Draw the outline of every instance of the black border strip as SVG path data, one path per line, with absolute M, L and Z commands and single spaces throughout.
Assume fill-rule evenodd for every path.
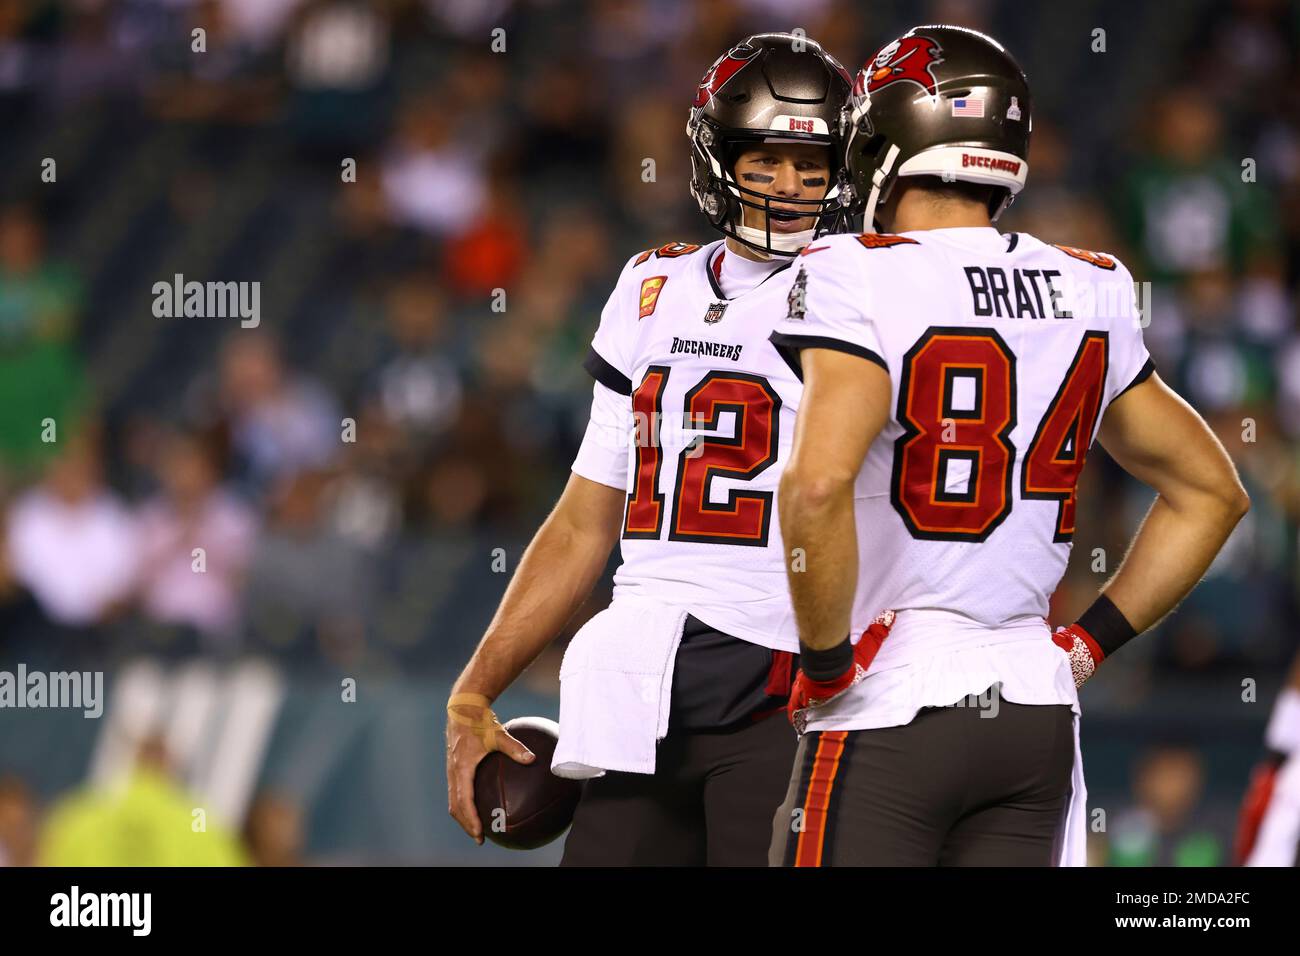
M 810 731 L 803 737 L 801 742 L 805 748 L 801 768 L 799 772 L 799 782 L 795 801 L 790 812 L 800 808 L 806 816 L 807 799 L 818 746 L 821 736 L 820 731 Z M 785 826 L 786 840 L 783 862 L 784 867 L 794 867 L 797 860 L 798 834 L 794 832 L 787 821 Z
M 708 282 L 715 296 L 721 300 L 728 301 L 722 290 L 717 277 L 714 272 L 713 265 L 713 261 L 717 256 L 711 255 L 705 258 L 705 271 Z M 720 248 L 722 256 L 726 253 L 725 243 Z
M 589 350 L 582 367 L 599 383 L 620 394 L 627 396 L 632 394 L 631 380 L 620 372 L 597 352 L 593 346 Z
M 889 371 L 886 360 L 870 349 L 839 339 L 823 336 L 786 334 L 774 331 L 768 338 L 801 382 L 803 380 L 802 369 L 798 354 L 802 349 L 813 348 L 822 348 L 838 351 L 874 362 L 887 372 Z
M 1149 357 L 1146 362 L 1131 382 L 1114 397 L 1117 399 L 1129 390 L 1147 380 L 1155 371 L 1154 360 Z

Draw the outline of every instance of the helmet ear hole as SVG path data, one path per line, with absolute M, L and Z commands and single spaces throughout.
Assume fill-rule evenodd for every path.
M 863 144 L 861 148 L 862 157 L 869 163 L 874 163 L 875 159 L 879 156 L 885 145 L 886 139 L 883 134 L 878 133 L 868 138 Z
M 887 139 L 883 134 L 877 133 L 864 139 L 861 143 L 850 151 L 857 154 L 846 156 L 846 164 L 845 177 L 849 185 L 850 201 L 855 212 L 862 211 L 873 189 L 873 172 L 878 169 L 881 158 L 887 147 Z M 873 228 L 869 223 L 866 228 Z

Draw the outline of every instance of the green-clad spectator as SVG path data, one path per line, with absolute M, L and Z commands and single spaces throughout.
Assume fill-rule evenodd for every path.
M 1145 752 L 1136 765 L 1133 787 L 1136 804 L 1116 814 L 1107 830 L 1106 864 L 1112 866 L 1144 867 L 1155 866 L 1198 867 L 1223 865 L 1226 857 L 1224 844 L 1211 820 L 1206 820 L 1201 803 L 1205 781 L 1204 760 L 1196 750 L 1181 746 L 1164 746 Z
M 0 211 L 0 473 L 27 474 L 57 447 L 45 425 L 52 419 L 60 434 L 73 425 L 82 395 L 83 372 L 73 343 L 74 325 L 80 308 L 82 293 L 79 280 L 69 267 L 46 260 L 43 226 L 28 206 L 13 206 Z
M 1239 275 L 1260 259 L 1276 254 L 1277 223 L 1269 198 L 1273 191 L 1264 183 L 1243 181 L 1245 170 L 1223 140 L 1221 119 L 1207 92 L 1181 88 L 1166 93 L 1155 112 L 1154 138 L 1149 155 L 1136 161 L 1123 186 L 1123 224 L 1133 247 L 1142 258 L 1141 271 L 1154 281 L 1176 281 L 1191 274 L 1224 269 Z

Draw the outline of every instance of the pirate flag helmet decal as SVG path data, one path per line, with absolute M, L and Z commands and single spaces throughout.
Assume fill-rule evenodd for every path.
M 841 117 L 844 152 L 842 202 L 864 215 L 864 226 L 872 229 L 878 205 L 887 199 L 900 176 L 930 176 L 991 186 L 989 214 L 995 222 L 1026 182 L 1029 137 L 1032 126 L 1031 99 L 1027 79 L 1018 64 L 998 42 L 980 32 L 960 27 L 937 25 L 915 27 L 877 52 L 858 73 Z
M 866 92 L 875 93 L 890 84 L 900 82 L 913 83 L 931 97 L 936 97 L 938 80 L 932 68 L 942 61 L 940 46 L 929 37 L 909 35 L 892 42 L 880 50 L 869 64 L 860 71 L 854 90 L 855 94 Z

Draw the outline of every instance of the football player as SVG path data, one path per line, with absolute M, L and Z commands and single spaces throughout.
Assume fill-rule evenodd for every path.
M 851 77 L 818 43 L 789 33 L 750 36 L 720 57 L 703 77 L 689 115 L 693 196 L 707 221 L 726 237 L 704 245 L 675 241 L 635 254 L 626 264 L 601 316 L 585 366 L 595 379 L 590 425 L 560 500 L 531 543 L 479 647 L 453 689 L 447 729 L 450 813 L 480 843 L 483 831 L 472 800 L 474 768 L 490 748 L 525 762 L 532 756 L 497 724 L 489 705 L 563 628 L 599 577 L 620 538 L 623 560 L 615 575 L 613 604 L 573 640 L 561 671 L 561 750 L 585 731 L 650 735 L 653 766 L 594 757 L 563 855 L 565 865 L 765 864 L 772 814 L 783 797 L 796 740 L 782 715 L 798 646 L 775 510 L 776 487 L 793 431 L 792 403 L 800 383 L 767 338 L 787 306 L 777 276 L 808 241 L 840 220 L 838 118 Z M 672 667 L 648 677 L 650 686 L 668 686 L 666 737 L 636 709 L 638 701 L 613 682 L 643 665 L 632 658 L 659 636 L 652 632 L 660 607 L 668 610 Z M 583 690 L 571 672 L 576 644 L 622 609 L 635 639 L 626 659 L 605 662 L 610 685 Z M 590 646 L 609 649 L 622 637 L 617 627 Z
M 1234 860 L 1237 865 L 1260 866 L 1300 866 L 1300 655 L 1293 661 L 1287 682 L 1273 708 L 1265 735 L 1265 754 L 1254 769 L 1239 815 Z
M 1115 257 L 997 231 L 993 224 L 1025 183 L 1032 103 L 1025 75 L 1003 47 L 980 32 L 948 26 L 922 26 L 886 46 L 859 71 L 845 115 L 845 164 L 850 189 L 879 233 L 821 238 L 804 250 L 792 275 L 791 309 L 772 337 L 804 374 L 794 445 L 778 494 L 786 549 L 807 552 L 806 568 L 789 573 L 803 657 L 789 708 L 803 734 L 786 802 L 775 817 L 772 862 L 799 865 L 1043 865 L 1084 863 L 1084 789 L 1077 747 L 1077 689 L 1108 656 L 1161 619 L 1195 585 L 1249 504 L 1233 465 L 1205 422 L 1156 376 L 1142 337 L 1130 274 Z M 1158 493 L 1119 570 L 1077 622 L 1051 633 L 1046 622 L 1048 601 L 1066 566 L 1075 529 L 1077 483 L 1095 437 L 1124 469 Z M 850 636 L 861 632 L 879 608 L 895 608 L 892 631 L 867 674 L 855 661 Z

